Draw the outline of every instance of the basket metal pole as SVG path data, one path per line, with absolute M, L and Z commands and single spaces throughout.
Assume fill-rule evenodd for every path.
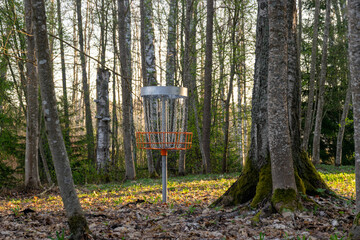
M 166 155 L 162 155 L 162 201 L 163 203 L 167 203 L 167 157 Z
M 166 139 L 165 141 L 166 123 L 167 123 L 166 118 L 166 103 L 165 99 L 162 99 L 162 118 L 161 123 L 162 121 L 161 131 L 163 132 L 162 136 L 162 140 L 163 144 L 161 152 L 162 158 L 162 201 L 163 203 L 167 203 L 167 152 L 165 148 L 166 147 L 165 145 Z

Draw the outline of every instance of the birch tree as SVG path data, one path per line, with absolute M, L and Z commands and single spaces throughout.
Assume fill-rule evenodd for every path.
M 33 28 L 32 17 L 33 15 L 31 7 L 31 0 L 24 0 L 25 10 L 25 19 L 27 35 L 27 54 L 26 52 L 27 60 L 26 65 L 27 73 L 26 71 L 27 85 L 27 116 L 26 120 L 27 125 L 26 130 L 26 141 L 25 164 L 25 187 L 28 189 L 36 189 L 40 187 L 40 182 L 38 162 L 39 125 L 38 124 L 39 120 L 38 113 L 39 109 L 38 104 L 38 81 L 35 64 L 36 60 L 35 53 L 35 44 L 33 34 Z
M 60 192 L 68 220 L 69 226 L 73 239 L 85 239 L 89 232 L 89 229 L 80 204 L 73 181 L 70 165 L 63 138 L 56 103 L 56 97 L 54 88 L 53 75 L 51 67 L 51 59 L 49 53 L 49 44 L 46 23 L 45 4 L 43 0 L 31 0 L 31 4 L 33 13 L 33 20 L 36 51 L 38 71 L 41 92 L 43 112 L 44 114 L 46 129 L 48 133 L 48 142 L 53 160 Z
M 357 0 L 348 0 L 348 14 L 349 48 L 348 47 L 349 55 L 350 75 L 352 90 L 353 115 L 354 119 L 354 131 L 355 149 L 355 153 L 356 195 L 356 211 L 357 215 L 354 222 L 352 230 L 350 231 L 350 235 L 351 239 L 360 239 L 360 30 L 359 26 L 360 20 L 360 2 Z
M 96 98 L 97 113 L 96 117 L 97 121 L 97 152 L 96 150 L 97 155 L 96 159 L 97 165 L 97 169 L 99 173 L 108 173 L 110 161 L 110 155 L 109 151 L 110 143 L 110 123 L 111 117 L 110 119 L 109 104 L 109 93 L 108 88 L 110 73 L 108 70 L 99 67 L 97 75 L 97 100 Z
M 156 78 L 155 58 L 154 35 L 152 5 L 152 0 L 140 0 L 141 30 L 141 64 L 142 72 L 143 86 L 155 86 L 158 84 Z M 157 176 L 154 165 L 153 155 L 151 150 L 147 150 L 147 160 L 148 170 L 151 178 Z M 148 125 L 144 127 L 149 128 Z

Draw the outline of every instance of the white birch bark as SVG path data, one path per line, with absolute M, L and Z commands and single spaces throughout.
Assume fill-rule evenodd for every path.
M 143 86 L 155 86 L 158 84 L 156 78 L 155 58 L 154 37 L 152 0 L 140 0 L 141 22 L 141 60 L 142 72 Z M 146 150 L 147 158 L 148 170 L 151 177 L 156 175 L 154 164 L 153 154 L 151 150 Z M 150 129 L 150 126 L 145 126 L 146 129 Z
M 97 155 L 96 159 L 98 172 L 102 172 L 106 173 L 109 169 L 110 159 L 110 155 L 109 151 L 110 145 L 110 124 L 109 101 L 109 93 L 108 88 L 110 73 L 107 69 L 100 68 L 98 69 L 97 82 L 97 99 L 95 100 L 97 109 L 97 113 L 96 117 L 97 121 L 97 152 L 96 150 Z

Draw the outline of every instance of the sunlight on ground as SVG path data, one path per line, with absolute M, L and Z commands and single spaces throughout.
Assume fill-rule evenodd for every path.
M 92 211 L 101 211 L 110 208 L 119 208 L 127 204 L 139 200 L 154 204 L 161 203 L 161 179 L 142 179 L 135 181 L 129 181 L 122 184 L 113 183 L 111 184 L 78 186 L 78 195 L 84 209 Z M 169 178 L 168 187 L 168 203 L 169 207 L 180 205 L 184 206 L 201 205 L 208 205 L 224 193 L 236 179 L 238 173 L 218 175 L 192 175 L 184 177 L 177 177 Z M 61 211 L 63 208 L 60 196 L 56 194 L 47 194 L 43 196 L 39 195 L 21 199 L 15 198 L 9 198 L 0 200 L 0 212 L 15 213 L 27 208 L 30 208 L 36 211 Z M 355 182 L 354 169 L 345 167 L 339 168 L 325 166 L 321 165 L 319 169 L 320 174 L 329 186 L 337 193 L 349 198 L 354 199 L 355 195 Z

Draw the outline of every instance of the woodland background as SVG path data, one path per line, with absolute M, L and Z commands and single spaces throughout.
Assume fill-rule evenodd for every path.
M 211 75 L 211 107 L 210 130 L 203 129 L 203 111 L 205 92 L 204 78 L 209 67 L 205 65 L 206 43 L 206 1 L 157 0 L 125 1 L 125 36 L 131 62 L 130 87 L 123 84 L 120 78 L 122 74 L 119 41 L 117 2 L 108 0 L 94 1 L 46 1 L 47 23 L 58 107 L 64 136 L 75 184 L 80 184 L 154 176 L 145 151 L 136 150 L 135 131 L 144 131 L 143 112 L 139 91 L 143 85 L 161 85 L 192 86 L 191 99 L 195 104 L 189 107 L 188 130 L 194 133 L 192 149 L 186 152 L 186 159 L 179 151 L 169 154 L 169 171 L 171 175 L 208 172 L 218 173 L 240 171 L 245 161 L 249 145 L 249 134 L 251 126 L 251 95 L 254 70 L 256 17 L 257 5 L 256 1 L 214 1 L 212 65 L 210 69 Z M 354 165 L 354 150 L 352 119 L 352 110 L 350 106 L 349 76 L 347 50 L 347 23 L 346 0 L 331 0 L 330 18 L 325 18 L 326 1 L 305 1 L 298 1 L 298 36 L 297 43 L 300 47 L 302 128 L 304 138 L 303 145 L 311 157 L 315 149 L 320 149 L 320 158 L 313 163 Z M 27 33 L 23 1 L 10 0 L 0 2 L 1 53 L 0 58 L 0 186 L 9 186 L 11 178 L 14 185 L 22 181 L 25 169 L 26 117 L 30 100 L 28 93 L 26 42 Z M 99 67 L 109 69 L 110 130 L 111 134 L 110 154 L 107 173 L 99 172 L 95 158 L 96 126 L 96 85 L 97 71 Z M 39 174 L 42 184 L 56 180 L 43 119 L 39 117 Z M 209 169 L 204 168 L 199 142 L 204 131 L 211 135 Z M 131 141 L 124 141 L 124 118 L 128 119 L 131 126 Z M 135 174 L 128 175 L 125 158 L 134 162 Z M 153 151 L 153 168 L 160 172 L 160 157 Z M 314 140 L 315 122 L 321 122 L 319 140 Z M 123 149 L 126 142 L 131 143 L 131 156 Z M 321 63 L 326 65 L 325 79 L 321 80 Z M 323 49 L 323 41 L 328 41 L 327 51 Z M 318 107 L 321 98 L 324 98 L 322 109 Z M 325 30 L 327 20 L 329 25 L 329 32 Z M 121 105 L 126 101 L 128 110 Z M 39 95 L 36 100 L 41 102 Z

